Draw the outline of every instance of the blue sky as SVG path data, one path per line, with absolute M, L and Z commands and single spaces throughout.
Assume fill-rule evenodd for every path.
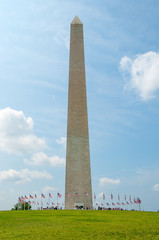
M 159 21 L 159 2 L 155 0 L 113 0 L 89 1 L 19 0 L 0 0 L 0 82 L 1 86 L 0 99 L 0 210 L 11 209 L 16 202 L 19 196 L 37 193 L 38 197 L 42 192 L 47 196 L 50 191 L 55 202 L 57 191 L 64 195 L 65 175 L 66 138 L 68 85 L 70 24 L 76 14 L 84 24 L 84 36 L 87 92 L 90 144 L 92 183 L 92 187 L 97 196 L 97 201 L 101 203 L 103 191 L 106 196 L 106 201 L 110 203 L 110 196 L 112 192 L 116 203 L 118 194 L 123 201 L 125 196 L 133 198 L 139 196 L 142 201 L 142 209 L 154 211 L 159 210 L 159 153 L 158 149 L 159 131 L 159 47 L 158 41 L 159 37 L 159 31 L 158 27 Z M 59 201 L 63 202 L 64 198 Z

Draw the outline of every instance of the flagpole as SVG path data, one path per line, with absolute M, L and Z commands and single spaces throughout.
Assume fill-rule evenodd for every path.
M 111 203 L 113 203 L 113 196 L 111 192 Z M 110 204 L 113 205 L 111 207 L 115 205 Z
M 121 210 L 121 206 L 120 195 L 119 196 L 119 201 L 120 205 L 118 206 L 120 206 L 120 210 Z
M 130 195 L 129 199 L 131 206 L 130 204 L 130 208 L 132 208 L 131 199 L 131 195 Z
M 19 209 L 19 197 L 18 199 L 18 211 Z
M 50 195 L 49 197 L 49 208 L 50 206 Z
M 136 205 L 135 200 L 136 202 L 135 198 L 134 196 L 134 208 L 136 212 L 136 206 L 135 203 Z
M 124 210 L 127 210 L 127 205 L 126 198 L 126 194 L 125 196 L 125 205 L 126 209 Z
M 135 199 L 135 209 L 137 212 L 137 203 Z
M 29 197 L 28 205 L 28 209 L 29 211 L 29 206 L 30 198 L 30 194 Z
M 111 196 L 111 209 L 113 205 L 112 204 L 112 193 Z
M 36 205 L 36 201 L 37 203 L 36 198 L 36 193 L 35 196 L 35 207 Z M 35 208 L 35 210 L 36 210 L 36 209 Z
M 138 201 L 137 199 L 139 206 L 139 211 L 141 211 L 141 205 L 140 207 L 141 201 L 139 197 L 138 196 Z
M 86 209 L 86 193 L 85 195 L 85 211 Z
M 102 203 L 103 201 L 103 205 L 102 208 L 104 205 L 104 192 L 103 194 L 103 199 Z

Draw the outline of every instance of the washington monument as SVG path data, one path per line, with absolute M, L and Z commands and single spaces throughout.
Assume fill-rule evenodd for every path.
M 87 209 L 88 208 L 92 209 L 92 193 L 91 178 L 90 161 L 89 138 L 88 128 L 87 105 L 85 71 L 84 49 L 83 32 L 83 25 L 79 18 L 76 16 L 71 24 L 70 45 L 69 73 L 69 83 L 68 106 L 67 133 L 66 167 L 65 192 L 65 209 L 83 208 Z

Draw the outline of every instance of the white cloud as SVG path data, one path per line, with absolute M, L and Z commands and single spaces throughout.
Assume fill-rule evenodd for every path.
M 42 178 L 51 179 L 54 177 L 45 170 L 41 171 L 33 170 L 31 171 L 27 169 L 23 169 L 21 170 L 22 174 L 23 174 L 28 177 L 32 179 L 37 178 Z
M 43 193 L 45 193 L 45 194 L 50 192 L 57 191 L 57 188 L 54 188 L 50 186 L 45 186 L 43 189 Z
M 135 91 L 143 101 L 145 101 L 155 97 L 155 94 L 158 89 L 159 91 L 159 53 L 153 52 L 151 51 L 144 54 L 137 55 L 135 59 L 132 59 L 126 56 L 125 56 L 121 59 L 120 64 L 121 69 L 125 74 L 127 81 L 125 85 L 125 89 L 131 89 Z
M 64 166 L 65 164 L 65 159 L 63 158 L 58 157 L 60 156 L 55 156 L 49 157 L 44 153 L 42 152 L 38 152 L 40 153 L 33 154 L 32 158 L 31 159 L 31 160 L 24 159 L 24 162 L 30 165 L 43 166 L 50 165 L 55 167 L 56 166 Z
M 102 192 L 97 195 L 97 199 L 103 198 L 103 192 Z
M 159 191 L 159 184 L 155 184 L 152 189 L 154 190 L 152 191 Z
M 100 177 L 99 184 L 101 186 L 108 185 L 113 184 L 111 185 L 116 185 L 120 184 L 120 179 L 112 179 L 105 177 L 101 178 Z
M 1 110 L 0 111 L 0 150 L 13 154 L 21 155 L 26 154 L 26 153 L 31 154 L 42 149 L 46 147 L 46 145 L 45 140 L 37 137 L 33 134 L 33 124 L 34 126 L 33 120 L 29 116 L 27 119 L 22 111 L 17 111 L 10 108 L 6 108 Z
M 56 140 L 57 143 L 62 145 L 66 146 L 66 138 L 65 137 L 61 137 L 61 138 Z
M 1 171 L 0 174 L 0 182 L 8 181 L 9 182 L 21 183 L 31 181 L 31 179 L 40 178 L 50 179 L 54 177 L 45 170 L 41 171 L 36 171 L 36 170 L 31 171 L 27 169 L 23 169 L 19 171 L 12 169 L 10 169 L 6 171 Z

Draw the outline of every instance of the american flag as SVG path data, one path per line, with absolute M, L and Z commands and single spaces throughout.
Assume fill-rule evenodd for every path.
M 129 204 L 129 202 L 127 201 L 128 206 Z
M 125 196 L 125 202 L 126 200 L 126 194 Z
M 33 199 L 33 196 L 31 195 L 28 196 L 32 199 Z
M 57 192 L 58 197 L 60 197 L 61 199 L 62 195 L 63 194 L 58 193 Z
M 28 198 L 25 194 L 25 199 L 29 199 Z
M 37 202 L 37 205 L 39 205 L 39 202 Z
M 96 206 L 98 206 L 98 203 L 96 203 Z
M 45 198 L 44 194 L 41 194 L 41 197 L 44 198 Z
M 52 205 L 54 205 L 56 204 L 52 202 Z
M 57 203 L 58 206 L 61 206 L 59 205 L 61 204 Z
M 96 196 L 94 192 L 94 199 L 96 199 Z
M 35 198 L 37 198 L 37 195 L 35 193 Z
M 89 196 L 90 195 L 86 192 L 85 191 L 85 196 Z
M 120 201 L 120 195 L 118 193 L 118 201 Z
M 50 194 L 49 192 L 49 197 L 52 198 L 51 192 Z
M 21 199 L 24 200 L 26 199 L 22 196 Z
M 131 203 L 131 196 L 129 196 L 129 200 Z
M 67 191 L 66 193 L 66 196 L 69 197 L 70 197 L 70 195 Z
M 105 194 L 103 192 L 103 200 L 105 200 Z
M 28 201 L 29 204 L 31 204 L 31 201 Z
M 113 200 L 113 194 L 111 194 L 111 200 Z
M 78 195 L 77 191 L 75 194 L 76 198 Z
M 117 201 L 117 205 L 120 205 L 119 201 L 118 203 Z
M 111 204 L 115 206 L 115 204 L 113 203 Z
M 122 201 L 122 205 L 126 205 L 123 203 Z
M 107 205 L 108 206 L 110 206 L 108 202 Z
M 21 198 L 19 196 L 18 201 L 21 202 Z
M 49 203 L 47 202 L 48 207 L 49 205 Z
M 137 198 L 137 203 L 141 204 L 141 199 L 139 198 Z
M 101 205 L 102 206 L 104 206 L 102 202 Z

